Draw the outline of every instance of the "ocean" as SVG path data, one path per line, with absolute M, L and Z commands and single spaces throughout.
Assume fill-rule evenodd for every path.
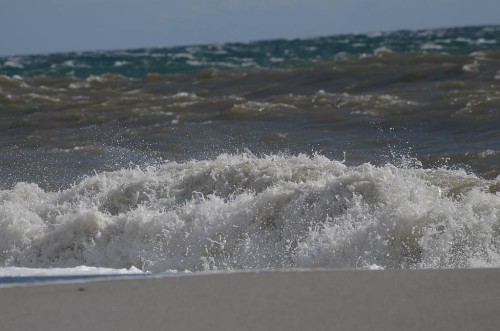
M 499 268 L 500 259 L 500 25 L 411 31 L 403 31 L 243 43 L 3 57 L 0 61 L 0 283 L 12 281 L 12 277 L 50 277 L 94 275 L 313 268 L 380 269 Z

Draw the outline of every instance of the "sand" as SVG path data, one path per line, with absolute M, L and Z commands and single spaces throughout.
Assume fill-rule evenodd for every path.
M 59 284 L 0 288 L 0 330 L 21 330 L 73 331 L 94 330 L 326 330 L 500 330 L 500 269 L 481 269 L 477 270 L 375 271 L 341 271 L 337 270 L 309 271 L 224 273 L 91 281 Z

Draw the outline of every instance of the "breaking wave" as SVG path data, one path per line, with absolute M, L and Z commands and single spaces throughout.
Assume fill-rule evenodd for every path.
M 309 156 L 303 155 L 291 156 L 273 155 L 258 157 L 251 154 L 222 155 L 214 159 L 181 163 L 169 162 L 156 166 L 99 173 L 86 178 L 66 190 L 55 192 L 44 191 L 35 184 L 19 183 L 11 189 L 0 191 L 0 265 L 4 267 L 61 268 L 83 265 L 104 268 L 138 268 L 144 271 L 159 272 L 169 270 L 187 271 L 295 268 L 457 268 L 500 267 L 500 180 L 485 180 L 463 170 L 441 169 L 423 169 L 414 159 L 398 164 L 348 166 L 320 155 Z

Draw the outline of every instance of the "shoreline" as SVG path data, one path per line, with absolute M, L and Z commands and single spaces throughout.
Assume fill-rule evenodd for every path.
M 4 287 L 0 288 L 0 309 L 3 330 L 121 330 L 313 330 L 383 330 L 500 330 L 500 289 L 497 285 L 500 274 L 500 269 L 466 269 L 462 270 L 392 270 L 388 271 L 350 270 L 308 270 L 189 274 L 94 280 L 82 282 Z

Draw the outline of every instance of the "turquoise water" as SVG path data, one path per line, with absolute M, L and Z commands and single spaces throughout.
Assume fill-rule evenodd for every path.
M 499 49 L 499 26 L 481 26 L 431 30 L 384 32 L 368 34 L 357 34 L 305 39 L 259 41 L 251 43 L 239 43 L 163 48 L 150 48 L 125 50 L 53 54 L 41 56 L 21 56 L 0 59 L 0 74 L 29 76 L 44 75 L 54 77 L 72 75 L 80 77 L 110 73 L 131 77 L 142 77 L 150 73 L 165 74 L 194 73 L 210 68 L 229 70 L 249 68 L 293 68 L 309 66 L 319 62 L 367 56 L 387 49 L 400 53 L 420 52 L 462 54 L 466 54 L 476 51 L 485 51 Z

